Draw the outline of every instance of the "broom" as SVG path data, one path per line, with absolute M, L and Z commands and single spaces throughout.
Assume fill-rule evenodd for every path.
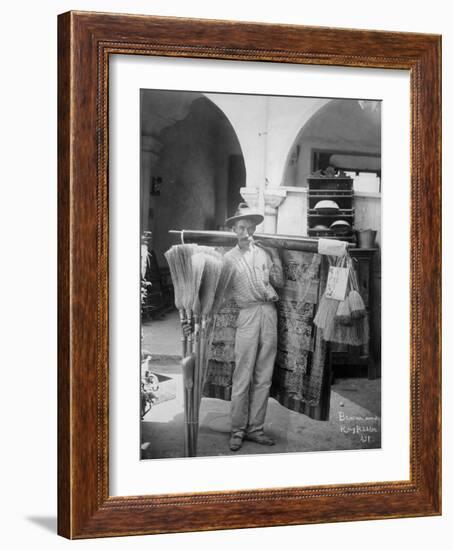
M 194 301 L 193 305 L 194 325 L 194 333 L 195 365 L 195 377 L 198 377 L 200 357 L 201 353 L 200 346 L 200 342 L 201 320 L 202 310 L 200 298 L 200 290 L 202 283 L 206 286 L 206 278 L 210 276 L 210 255 L 206 253 L 206 247 L 198 247 L 198 252 L 193 256 L 194 280 Z
M 201 392 L 205 369 L 204 364 L 205 360 L 207 323 L 214 301 L 216 289 L 219 281 L 222 268 L 222 257 L 220 253 L 212 251 L 210 253 L 206 253 L 204 270 L 199 290 L 199 295 L 201 315 L 201 330 L 199 348 L 199 356 L 197 357 L 194 381 L 194 395 L 195 417 L 194 423 L 195 435 L 196 442 L 198 431 L 199 409 L 201 401 Z
M 184 331 L 184 326 L 187 322 L 191 323 L 191 308 L 194 300 L 193 291 L 193 274 L 191 257 L 196 249 L 198 245 L 191 244 L 185 245 L 174 245 L 164 254 L 169 266 L 174 288 L 174 293 L 175 305 L 179 312 L 182 332 L 182 356 L 185 357 L 188 351 L 187 340 Z
M 173 284 L 174 290 L 174 298 L 175 306 L 179 312 L 182 334 L 181 338 L 182 346 L 182 357 L 185 357 L 187 352 L 186 341 L 186 337 L 183 328 L 185 317 L 182 301 L 182 290 L 183 284 L 179 269 L 177 268 L 177 264 L 179 264 L 178 258 L 177 245 L 170 248 L 164 255 L 168 263 Z
M 207 373 L 209 358 L 209 353 L 212 343 L 216 315 L 217 315 L 223 306 L 232 286 L 233 278 L 235 267 L 231 260 L 222 258 L 221 269 L 215 289 L 213 302 L 209 313 L 206 313 L 205 318 L 204 335 L 202 349 L 202 356 L 200 362 L 200 372 L 198 398 L 201 404 L 202 395 Z
M 339 301 L 332 298 L 326 297 L 326 290 L 325 290 L 320 300 L 314 320 L 314 324 L 319 328 L 324 330 L 332 324 L 334 320 L 339 305 Z M 335 258 L 335 265 L 339 265 L 340 261 L 342 261 L 342 257 L 341 259 Z M 332 264 L 330 257 L 328 257 L 329 265 L 333 265 Z
M 212 315 L 217 315 L 224 304 L 225 300 L 226 300 L 231 289 L 233 280 L 233 276 L 235 268 L 233 263 L 231 260 L 223 258 L 223 261 L 220 275 L 218 283 L 216 287 L 214 298 L 212 306 Z
M 196 297 L 196 285 L 201 276 L 199 272 L 201 268 L 197 261 L 193 262 L 193 257 L 198 245 L 174 245 L 165 254 L 169 266 L 174 287 L 175 305 L 179 311 L 182 333 L 182 358 L 189 357 L 190 361 L 183 359 L 182 368 L 184 384 L 184 404 L 185 430 L 184 435 L 186 456 L 194 456 L 193 411 L 194 375 L 195 359 L 192 355 L 192 330 L 186 338 L 185 328 L 187 324 L 191 329 L 192 321 L 192 311 Z
M 200 320 L 201 308 L 199 297 L 199 292 L 201 283 L 206 261 L 206 254 L 197 250 L 197 251 L 192 257 L 193 282 L 192 280 L 193 287 L 192 290 L 193 300 L 191 308 L 193 313 L 194 323 L 194 334 L 193 338 L 194 340 L 193 344 L 195 348 L 195 351 L 197 358 L 199 353 L 197 350 L 199 343 Z M 199 249 L 205 247 L 198 247 Z M 189 350 L 193 352 L 193 349 Z
M 235 269 L 235 267 L 231 260 L 225 259 L 224 258 L 219 279 L 215 292 L 214 300 L 212 305 L 211 314 L 207 319 L 204 343 L 204 352 L 203 359 L 201 363 L 202 367 L 202 374 L 200 392 L 199 391 L 200 405 L 203 394 L 203 390 L 206 379 L 209 361 L 209 350 L 211 349 L 217 315 L 220 311 L 228 298 L 233 282 L 233 276 Z
M 182 295 L 182 304 L 184 308 L 186 320 L 191 329 L 188 336 L 187 343 L 187 350 L 188 354 L 192 354 L 192 340 L 193 336 L 192 327 L 192 310 L 195 299 L 194 273 L 192 259 L 192 257 L 196 252 L 199 246 L 195 245 L 189 245 L 179 245 L 180 255 L 180 267 L 182 271 L 184 283 Z

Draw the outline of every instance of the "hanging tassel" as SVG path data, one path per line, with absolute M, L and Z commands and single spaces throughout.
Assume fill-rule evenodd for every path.
M 366 315 L 360 319 L 353 320 L 349 326 L 343 324 L 339 322 L 338 317 L 335 317 L 333 322 L 331 325 L 327 326 L 323 333 L 323 337 L 326 341 L 353 346 L 359 346 L 367 344 L 369 340 L 369 327 L 368 316 Z
M 340 302 L 335 317 L 335 321 L 342 325 L 349 326 L 352 324 L 351 312 L 348 299 L 346 299 Z
M 348 260 L 350 271 L 350 275 L 351 291 L 349 292 L 348 299 L 349 305 L 351 312 L 351 316 L 354 320 L 363 318 L 367 314 L 365 305 L 363 300 L 359 292 L 359 286 L 357 276 L 354 268 L 352 263 L 352 259 Z
M 351 316 L 354 320 L 363 318 L 366 314 L 366 310 L 365 305 L 361 296 L 358 291 L 353 289 L 350 292 L 348 296 L 348 300 L 351 313 Z

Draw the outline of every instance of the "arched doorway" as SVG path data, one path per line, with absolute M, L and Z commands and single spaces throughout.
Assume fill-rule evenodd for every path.
M 141 95 L 141 228 L 152 232 L 152 246 L 159 264 L 166 266 L 163 254 L 176 240 L 167 233 L 171 229 L 222 229 L 225 218 L 230 215 L 241 198 L 239 190 L 246 184 L 245 166 L 241 146 L 232 125 L 221 109 L 202 93 L 178 91 L 142 90 Z
M 283 180 L 286 186 L 303 187 L 307 185 L 306 178 L 317 169 L 324 168 L 328 165 L 353 172 L 374 172 L 380 176 L 381 166 L 381 110 L 379 102 L 361 102 L 351 99 L 336 99 L 330 101 L 311 116 L 300 129 L 289 151 L 286 163 Z

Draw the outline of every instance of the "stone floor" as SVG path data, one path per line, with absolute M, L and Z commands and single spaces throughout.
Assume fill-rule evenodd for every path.
M 265 426 L 265 431 L 276 440 L 276 446 L 264 447 L 251 442 L 244 442 L 243 447 L 235 454 L 228 448 L 230 403 L 215 399 L 203 398 L 201 407 L 197 456 L 209 456 L 239 454 L 277 453 L 381 448 L 381 379 L 369 380 L 365 378 L 337 378 L 332 388 L 329 420 L 324 422 L 313 420 L 305 416 L 286 409 L 273 399 L 269 400 Z M 160 320 L 154 320 L 143 327 L 143 348 L 152 352 L 153 358 L 151 365 L 152 371 L 160 375 L 163 380 L 160 391 L 166 396 L 146 414 L 141 425 L 142 459 L 184 456 L 184 425 L 182 379 L 179 362 L 180 329 L 177 312 L 172 312 Z

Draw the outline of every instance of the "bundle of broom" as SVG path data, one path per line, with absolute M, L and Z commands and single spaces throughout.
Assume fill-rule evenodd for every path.
M 193 270 L 192 257 L 198 247 L 196 244 L 187 244 L 183 245 L 174 245 L 164 254 L 167 260 L 169 266 L 174 288 L 174 295 L 175 305 L 179 312 L 181 325 L 182 335 L 181 339 L 182 343 L 182 357 L 186 357 L 190 344 L 191 336 L 186 334 L 185 327 L 192 324 L 192 316 L 193 304 L 195 299 L 194 274 Z
M 185 420 L 184 427 L 185 456 L 194 456 L 194 443 L 192 434 L 193 430 L 194 410 L 193 399 L 196 357 L 193 353 L 193 311 L 198 295 L 198 291 L 204 266 L 202 262 L 194 260 L 199 247 L 195 244 L 173 245 L 165 254 L 169 266 L 174 288 L 174 295 L 175 305 L 179 312 L 181 326 L 182 354 L 182 370 L 184 390 L 184 416 Z
M 360 294 L 358 281 L 352 260 L 348 255 L 347 262 L 349 269 L 348 287 L 345 299 L 338 303 L 334 317 L 324 326 L 323 337 L 327 341 L 354 346 L 358 346 L 367 344 L 369 339 L 369 325 L 368 316 L 364 302 Z
M 199 415 L 203 390 L 206 379 L 209 357 L 209 351 L 212 341 L 215 317 L 220 310 L 228 293 L 234 268 L 232 263 L 224 259 L 221 254 L 206 247 L 199 247 L 205 249 L 205 264 L 198 295 L 200 327 L 198 335 L 195 339 L 196 345 L 196 361 L 194 385 L 194 409 L 195 413 L 194 428 L 195 452 L 198 438 Z
M 200 404 L 204 382 L 206 377 L 208 352 L 213 326 L 213 316 L 220 310 L 230 283 L 233 270 L 232 264 L 224 260 L 221 254 L 209 247 L 190 244 L 173 246 L 164 254 L 169 264 L 175 292 L 175 304 L 180 313 L 182 332 L 182 367 L 184 386 L 185 444 L 186 456 L 196 456 Z

